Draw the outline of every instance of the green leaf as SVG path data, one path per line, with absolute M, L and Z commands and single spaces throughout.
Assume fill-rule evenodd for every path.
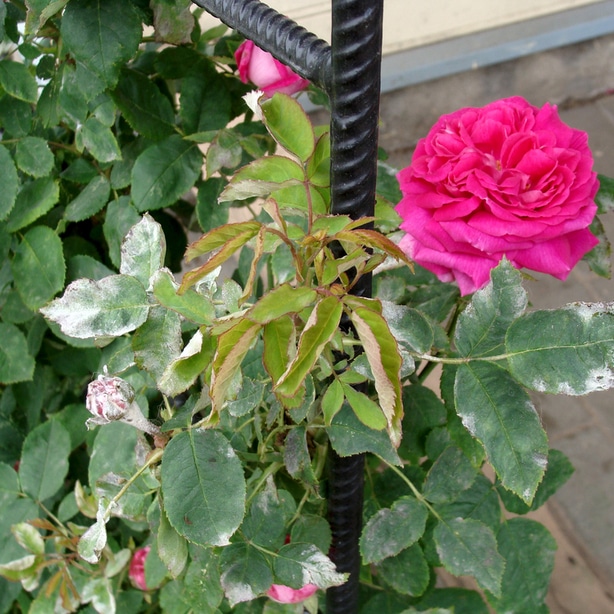
M 24 172 L 34 177 L 42 177 L 48 175 L 52 170 L 54 163 L 54 157 L 46 141 L 40 137 L 28 136 L 21 139 L 17 144 L 15 158 L 18 167 Z
M 181 574 L 187 562 L 188 556 L 188 545 L 185 539 L 174 530 L 169 521 L 164 510 L 161 510 L 160 517 L 160 523 L 156 539 L 158 554 L 170 573 L 171 577 L 175 578 Z
M 429 565 L 419 544 L 414 544 L 394 556 L 384 559 L 376 565 L 377 572 L 384 582 L 392 587 L 399 593 L 416 597 L 423 594 L 429 586 L 430 576 Z
M 246 543 L 237 543 L 231 545 L 223 550 L 220 556 L 221 583 L 227 598 L 232 608 L 239 602 L 251 601 L 267 590 L 273 582 L 273 576 L 267 560 L 258 550 Z
M 26 233 L 16 250 L 12 264 L 12 270 L 16 287 L 23 301 L 30 309 L 35 310 L 45 304 L 58 292 L 63 288 L 65 276 L 65 264 L 61 240 L 53 230 L 46 226 L 35 226 Z
M 335 379 L 326 390 L 321 399 L 321 406 L 326 425 L 330 425 L 334 417 L 341 409 L 345 397 L 344 392 L 344 388 L 339 380 Z
M 380 457 L 387 462 L 396 465 L 401 465 L 402 463 L 390 441 L 389 437 L 386 432 L 374 430 L 364 425 L 356 416 L 347 403 L 341 409 L 334 418 L 331 425 L 327 430 L 333 449 L 341 456 L 349 456 L 366 452 L 372 453 Z
M 129 275 L 139 280 L 146 289 L 150 289 L 152 276 L 163 266 L 166 250 L 166 243 L 162 227 L 150 215 L 145 214 L 139 222 L 130 229 L 122 244 L 121 255 L 120 274 Z
M 614 305 L 610 303 L 579 303 L 568 304 L 563 309 L 535 311 L 517 319 L 508 330 L 506 342 L 510 371 L 522 384 L 531 389 L 556 394 L 581 395 L 600 390 L 605 390 L 614 386 Z
M 0 344 L 0 383 L 8 385 L 17 382 L 31 380 L 33 376 L 35 365 L 34 357 L 28 352 L 28 347 L 26 337 L 17 326 L 4 322 L 0 322 L 0 336 L 2 339 L 2 344 Z
M 547 438 L 535 409 L 528 395 L 505 370 L 495 364 L 476 362 L 459 366 L 456 374 L 455 397 L 457 411 L 468 431 L 483 444 L 489 460 L 504 486 L 518 495 L 529 504 L 532 500 L 546 469 L 548 448 Z
M 379 405 L 386 418 L 388 429 L 393 444 L 396 448 L 400 443 L 402 435 L 401 422 L 403 415 L 400 375 L 402 360 L 398 350 L 397 344 L 384 318 L 378 313 L 369 309 L 357 307 L 351 311 L 350 316 L 360 339 L 365 353 L 368 359 L 375 382 Z
M 149 309 L 149 303 L 145 290 L 140 282 L 133 277 L 125 275 L 112 275 L 97 281 L 81 279 L 71 283 L 66 289 L 63 296 L 53 301 L 40 311 L 46 318 L 60 325 L 62 332 L 67 335 L 81 339 L 93 337 L 120 336 L 137 328 L 146 321 Z
M 489 610 L 477 591 L 461 588 L 437 588 L 426 595 L 420 602 L 420 608 L 433 608 L 433 614 L 439 614 L 441 608 L 446 612 L 452 612 L 455 614 L 488 614 Z M 427 613 L 432 610 L 426 610 Z
M 161 379 L 165 369 L 169 363 L 180 356 L 182 340 L 181 333 L 181 323 L 178 314 L 159 306 L 151 306 L 147 319 L 132 336 L 132 347 L 134 351 L 134 359 L 138 367 L 150 372 L 157 382 Z
M 176 396 L 189 388 L 204 370 L 208 368 L 212 361 L 215 349 L 215 339 L 209 335 L 205 335 L 199 330 L 194 335 L 190 341 L 185 347 L 179 357 L 169 363 L 163 363 L 165 367 L 164 371 L 158 382 L 159 390 L 170 397 Z
M 0 463 L 0 504 L 3 509 L 10 503 L 20 498 L 20 491 L 18 475 L 16 471 L 9 465 L 5 463 Z
M 557 548 L 556 543 L 549 531 L 540 523 L 524 518 L 512 518 L 500 526 L 497 537 L 499 551 L 506 561 L 506 568 L 503 576 L 501 596 L 498 598 L 488 593 L 488 599 L 498 612 L 538 612 L 547 611 L 544 603 L 548 590 L 550 579 L 553 570 L 555 552 Z
M 614 179 L 611 178 L 604 175 L 598 174 L 599 184 L 599 189 L 595 197 L 595 201 L 598 206 L 598 214 L 604 214 L 614 209 Z
M 243 245 L 252 238 L 256 236 L 262 227 L 261 223 L 254 221 L 247 221 L 228 224 L 212 230 L 206 233 L 199 239 L 191 244 L 186 251 L 186 260 L 189 261 L 199 256 L 226 245 L 240 239 L 239 247 Z
M 172 205 L 187 191 L 192 187 L 201 173 L 202 161 L 202 155 L 196 146 L 184 140 L 178 135 L 172 135 L 148 148 L 138 156 L 132 171 L 132 200 L 137 209 L 141 212 L 158 209 Z
M 133 57 L 136 52 L 142 36 L 142 22 L 132 3 L 127 3 L 122 0 L 71 0 L 65 9 L 61 24 L 61 32 L 63 40 L 78 62 L 82 63 L 102 80 L 107 87 L 112 88 L 117 83 L 120 67 Z
M 299 185 L 303 183 L 305 179 L 303 170 L 300 165 L 288 158 L 274 155 L 257 159 L 237 172 L 218 198 L 220 202 L 267 196 L 281 187 Z
M 27 0 L 26 4 L 28 8 L 28 12 L 26 18 L 26 27 L 25 31 L 27 35 L 36 34 L 42 28 L 46 21 L 52 17 L 62 9 L 67 4 L 68 0 Z
M 487 526 L 476 520 L 458 518 L 445 521 L 440 521 L 435 528 L 434 535 L 437 552 L 445 568 L 454 575 L 471 575 L 475 578 L 479 586 L 497 596 L 502 595 L 501 586 L 505 565 L 505 561 L 498 551 L 494 533 Z
M 456 347 L 461 356 L 486 356 L 504 353 L 504 342 L 506 332 L 511 323 L 523 313 L 527 304 L 526 293 L 520 284 L 521 274 L 505 258 L 496 268 L 491 271 L 491 280 L 487 286 L 475 293 L 466 309 L 459 316 L 455 334 Z
M 403 457 L 418 459 L 425 454 L 424 443 L 429 432 L 433 429 L 446 423 L 446 409 L 442 402 L 432 390 L 424 386 L 413 384 L 404 387 L 402 392 L 404 409 L 403 426 L 403 439 L 398 449 Z
M 228 86 L 228 79 L 217 73 L 211 62 L 205 62 L 199 57 L 196 64 L 188 67 L 189 74 L 182 78 L 180 104 L 180 114 L 185 134 L 189 135 L 201 132 L 224 129 L 232 118 L 232 99 Z
M 19 471 L 23 491 L 37 501 L 43 501 L 52 496 L 62 487 L 68 471 L 68 458 L 71 451 L 70 435 L 63 425 L 57 420 L 52 420 L 41 424 L 29 433 L 24 442 Z
M 338 573 L 334 564 L 328 557 L 312 544 L 291 543 L 282 547 L 278 552 L 274 562 L 274 570 L 277 583 L 298 589 L 307 584 L 313 584 L 322 589 L 326 589 L 332 586 L 338 586 L 346 582 L 349 574 Z
M 64 216 L 66 220 L 76 222 L 85 220 L 93 216 L 101 210 L 106 205 L 110 195 L 110 184 L 106 176 L 100 175 L 91 180 L 85 188 L 80 192 L 78 196 L 67 205 Z
M 0 63 L 0 84 L 7 94 L 15 98 L 28 103 L 35 103 L 38 96 L 38 87 L 34 77 L 23 63 L 3 59 Z
M 59 184 L 50 177 L 44 177 L 25 183 L 21 188 L 16 198 L 15 205 L 7 222 L 6 227 L 9 232 L 14 232 L 27 226 L 48 212 L 59 200 Z
M 406 496 L 399 499 L 389 508 L 385 508 L 380 510 L 370 518 L 364 527 L 360 539 L 360 551 L 364 564 L 369 564 L 396 555 L 416 542 L 424 532 L 428 515 L 428 509 L 413 497 Z
M 263 333 L 264 349 L 263 360 L 266 370 L 274 381 L 278 380 L 287 368 L 291 353 L 294 349 L 295 336 L 296 332 L 294 322 L 290 316 L 285 316 L 270 322 L 264 326 Z
M 19 185 L 19 181 L 14 161 L 6 147 L 2 146 L 0 149 L 0 174 L 3 179 L 3 188 L 0 192 L 0 221 L 4 220 L 12 210 L 17 196 Z
M 147 76 L 140 72 L 123 67 L 121 72 L 118 85 L 111 93 L 113 100 L 126 120 L 134 130 L 149 139 L 157 141 L 166 137 L 174 132 L 174 112 L 169 100 Z
M 227 393 L 233 379 L 240 369 L 241 363 L 262 327 L 246 319 L 241 319 L 231 328 L 220 335 L 218 339 L 216 354 L 213 363 L 210 392 L 212 403 L 212 411 L 220 411 L 227 398 Z
M 30 133 L 32 125 L 32 104 L 9 96 L 5 96 L 0 99 L 0 123 L 4 128 L 7 134 L 15 138 L 25 137 Z M 37 104 L 37 111 L 41 113 L 41 108 L 44 104 L 44 95 L 45 89 Z
M 313 289 L 303 286 L 293 287 L 288 284 L 283 284 L 274 288 L 258 300 L 254 306 L 247 312 L 246 317 L 252 321 L 261 324 L 265 324 L 289 314 L 294 314 L 300 312 L 315 302 L 317 294 Z
M 161 467 L 162 488 L 167 516 L 174 529 L 190 541 L 203 546 L 215 545 L 220 546 L 230 544 L 230 538 L 242 522 L 245 510 L 246 487 L 241 463 L 226 438 L 218 431 L 193 429 L 174 436 L 165 449 Z
M 182 294 L 178 294 L 178 286 L 174 281 L 172 274 L 167 269 L 161 269 L 154 273 L 152 280 L 154 297 L 165 307 L 176 312 L 185 318 L 199 325 L 208 325 L 212 324 L 215 316 L 215 309 L 213 304 L 210 299 L 192 289 L 188 289 Z
M 364 393 L 357 390 L 348 384 L 342 382 L 342 386 L 345 398 L 355 414 L 362 423 L 369 428 L 378 431 L 385 429 L 388 423 L 380 405 L 374 401 Z
M 260 103 L 266 127 L 278 143 L 288 151 L 298 157 L 301 161 L 305 162 L 312 156 L 315 146 L 315 138 L 313 128 L 307 115 L 300 104 L 293 98 L 285 94 L 275 93 L 273 97 Z
M 428 472 L 423 489 L 423 494 L 426 499 L 434 503 L 443 503 L 452 501 L 462 492 L 471 487 L 476 477 L 478 470 L 458 447 L 448 446 L 432 465 Z
M 327 296 L 317 302 L 300 336 L 296 355 L 275 385 L 276 393 L 286 397 L 294 396 L 317 360 L 325 346 L 330 340 L 337 330 L 343 310 L 343 305 L 335 296 Z
M 86 120 L 77 136 L 81 138 L 83 144 L 90 152 L 95 159 L 103 163 L 111 162 L 121 159 L 121 152 L 116 139 L 111 129 L 100 122 L 97 118 L 92 116 Z
M 261 405 L 265 389 L 265 384 L 260 381 L 256 381 L 244 376 L 242 380 L 242 384 L 239 392 L 235 400 L 228 401 L 226 408 L 231 416 L 238 417 L 243 416 Z

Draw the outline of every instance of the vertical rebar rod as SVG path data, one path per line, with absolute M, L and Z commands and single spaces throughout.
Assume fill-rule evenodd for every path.
M 355 219 L 374 215 L 376 182 L 383 8 L 383 0 L 332 0 L 332 77 L 329 95 L 331 106 L 331 191 L 332 213 L 346 214 Z M 351 573 L 347 583 L 327 590 L 327 614 L 357 614 L 359 607 L 359 584 L 360 562 L 359 541 L 362 525 L 364 478 L 364 454 L 342 458 L 332 451 L 330 459 L 329 480 L 329 517 L 333 538 L 331 556 L 339 572 Z M 371 275 L 360 277 L 353 289 L 354 293 L 364 296 L 371 296 Z

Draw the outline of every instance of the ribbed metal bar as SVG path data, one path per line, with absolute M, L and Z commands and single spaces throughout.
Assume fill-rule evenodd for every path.
M 331 49 L 329 44 L 287 17 L 279 13 L 259 0 L 193 0 L 194 3 L 203 8 L 226 24 L 294 70 L 299 75 L 327 91 L 330 89 L 331 62 Z
M 376 181 L 383 9 L 383 0 L 332 0 L 332 80 L 329 94 L 331 103 L 331 191 L 332 213 L 346 214 L 355 219 L 374 215 Z M 359 541 L 362 525 L 364 474 L 364 454 L 341 458 L 333 451 L 330 458 L 329 481 L 329 520 L 333 537 L 331 557 L 339 571 L 351 573 L 347 583 L 327 590 L 326 614 L 356 614 L 359 609 L 359 584 L 360 562 Z M 354 295 L 371 296 L 371 275 L 360 277 L 353 289 Z

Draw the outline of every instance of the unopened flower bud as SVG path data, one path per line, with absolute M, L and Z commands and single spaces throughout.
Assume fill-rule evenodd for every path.
M 135 400 L 135 391 L 129 383 L 118 377 L 110 377 L 106 375 L 101 375 L 89 384 L 86 399 L 86 407 L 93 417 L 87 420 L 86 425 L 104 425 L 114 421 L 122 421 L 150 434 L 154 435 L 160 433 L 159 428 L 145 418 Z
M 151 546 L 146 546 L 135 551 L 130 563 L 129 570 L 129 576 L 134 585 L 138 588 L 144 591 L 148 589 L 145 576 L 145 561 L 150 551 Z
M 273 584 L 266 593 L 269 598 L 278 603 L 291 604 L 299 603 L 309 598 L 316 592 L 318 587 L 312 584 L 308 584 L 299 589 L 293 589 L 287 586 Z

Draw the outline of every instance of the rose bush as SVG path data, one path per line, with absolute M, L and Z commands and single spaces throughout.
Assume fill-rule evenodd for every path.
M 290 95 L 300 91 L 308 87 L 309 81 L 303 79 L 289 68 L 277 60 L 269 53 L 264 51 L 258 47 L 250 40 L 246 40 L 239 47 L 235 53 L 235 59 L 237 63 L 240 77 L 243 83 L 251 82 L 260 88 L 268 97 L 278 92 Z
M 598 184 L 586 133 L 568 126 L 560 120 L 556 106 L 547 104 L 539 110 L 518 96 L 491 103 L 482 108 L 465 108 L 441 117 L 425 138 L 419 141 L 410 166 L 399 172 L 398 177 L 403 196 L 396 209 L 404 220 L 400 227 L 406 232 L 400 245 L 410 257 L 445 281 L 457 281 L 462 294 L 472 293 L 487 283 L 491 269 L 497 265 L 504 255 L 518 268 L 526 268 L 565 279 L 572 267 L 599 242 L 588 229 L 597 209 L 594 200 Z

